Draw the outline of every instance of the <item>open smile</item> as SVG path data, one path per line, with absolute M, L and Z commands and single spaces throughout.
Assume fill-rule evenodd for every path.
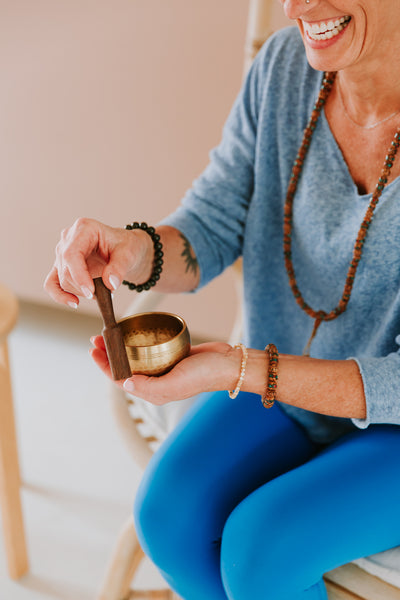
M 343 16 L 343 17 L 325 22 L 322 21 L 317 23 L 308 23 L 304 20 L 303 23 L 305 31 L 309 37 L 313 40 L 317 41 L 330 39 L 340 34 L 348 25 L 351 19 L 351 16 Z

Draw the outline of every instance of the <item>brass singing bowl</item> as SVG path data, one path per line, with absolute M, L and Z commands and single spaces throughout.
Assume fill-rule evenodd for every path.
M 139 373 L 152 376 L 164 374 L 170 370 L 181 360 L 189 354 L 191 345 L 189 332 L 185 321 L 180 317 L 174 314 L 158 312 L 148 312 L 134 315 L 119 321 L 123 336 L 128 359 L 132 373 Z

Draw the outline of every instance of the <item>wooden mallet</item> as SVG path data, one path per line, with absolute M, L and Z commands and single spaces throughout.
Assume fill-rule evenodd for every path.
M 115 319 L 112 301 L 111 292 L 104 284 L 102 278 L 94 278 L 95 292 L 95 296 L 103 319 L 104 327 L 102 333 L 105 342 L 106 350 L 111 369 L 113 380 L 127 379 L 132 375 L 126 351 L 122 332 Z

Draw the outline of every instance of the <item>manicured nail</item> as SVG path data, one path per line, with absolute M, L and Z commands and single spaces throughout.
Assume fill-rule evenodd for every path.
M 78 304 L 75 302 L 69 301 L 68 304 L 68 306 L 74 309 L 77 309 L 78 308 Z
M 81 290 L 84 296 L 88 299 L 92 299 L 93 297 L 93 295 L 89 288 L 85 287 L 87 286 L 82 286 Z
M 118 277 L 114 275 L 110 275 L 109 277 L 109 281 L 111 285 L 114 290 L 117 290 L 121 283 Z
M 124 382 L 123 386 L 126 391 L 131 393 L 132 392 L 135 390 L 135 386 L 132 380 L 128 379 Z
M 90 341 L 94 346 L 95 340 L 95 336 L 91 336 L 93 337 L 90 337 Z

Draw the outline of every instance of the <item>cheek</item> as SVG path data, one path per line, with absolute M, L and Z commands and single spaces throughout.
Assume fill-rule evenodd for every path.
M 365 28 L 354 22 L 349 24 L 348 28 L 343 36 L 338 43 L 321 50 L 317 50 L 310 47 L 305 39 L 305 34 L 300 24 L 299 27 L 305 47 L 308 61 L 314 69 L 322 71 L 335 71 L 342 70 L 357 64 L 364 55 L 367 47 L 372 45 L 369 40 L 366 44 L 366 32 Z

